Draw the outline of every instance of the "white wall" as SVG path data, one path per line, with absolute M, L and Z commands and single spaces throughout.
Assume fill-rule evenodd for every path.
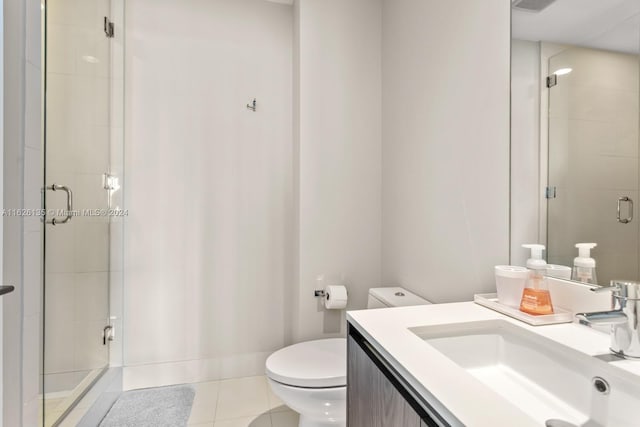
M 41 81 L 41 13 L 40 2 L 30 1 L 5 0 L 3 4 L 4 46 L 4 136 L 3 204 L 5 209 L 39 209 L 42 178 L 41 150 L 42 142 L 41 109 L 42 102 Z M 5 426 L 36 425 L 38 418 L 38 407 L 40 352 L 41 280 L 41 231 L 39 218 L 32 217 L 4 217 L 3 238 L 3 283 L 16 285 L 15 291 L 2 297 L 3 313 L 3 420 Z
M 511 264 L 516 265 L 525 265 L 529 252 L 520 246 L 526 243 L 542 243 L 539 216 L 542 201 L 540 186 L 540 75 L 540 44 L 536 42 L 516 40 L 512 40 L 511 56 Z
M 142 365 L 157 363 L 159 371 L 174 377 L 154 376 L 158 382 L 190 381 L 263 373 L 265 356 L 288 343 L 286 298 L 290 295 L 293 232 L 292 59 L 293 29 L 293 7 L 259 0 L 187 0 L 134 0 L 126 2 L 125 139 L 126 207 L 129 211 L 125 232 L 124 364 L 135 369 L 125 369 L 125 385 L 131 387 L 151 369 Z M 258 110 L 254 114 L 245 107 L 256 97 Z
M 296 341 L 344 333 L 344 312 L 327 312 L 313 296 L 313 289 L 324 286 L 316 280 L 318 276 L 325 276 L 325 283 L 346 283 L 349 291 L 349 309 L 365 309 L 368 288 L 380 285 L 381 220 L 380 216 L 381 142 L 381 0 L 299 0 L 297 6 L 296 39 L 297 79 L 295 104 L 299 110 L 295 132 L 299 153 L 297 166 L 299 183 L 298 192 L 299 203 L 298 268 L 297 274 L 298 300 L 296 305 L 294 337 Z
M 383 282 L 402 285 L 435 302 L 470 300 L 475 293 L 495 290 L 492 267 L 509 261 L 509 59 L 510 9 L 508 1 L 501 0 L 444 2 L 439 0 L 384 0 L 383 5 L 383 255 Z
M 266 354 L 289 342 L 344 334 L 344 313 L 324 311 L 312 290 L 330 282 L 346 283 L 350 292 L 350 309 L 365 308 L 368 288 L 388 284 L 401 284 L 437 302 L 472 298 L 473 293 L 493 289 L 493 265 L 509 262 L 509 6 L 502 1 L 449 3 L 411 0 L 299 0 L 292 8 L 260 1 L 183 2 L 138 0 L 127 2 L 126 199 L 130 213 L 125 234 L 125 362 L 129 388 L 141 383 L 143 376 L 157 374 L 159 383 L 261 372 Z M 258 114 L 243 109 L 256 92 L 279 88 L 278 107 L 283 116 L 273 116 L 269 150 L 243 144 L 265 131 L 253 124 L 270 111 L 270 96 L 258 94 Z M 255 200 L 256 163 L 252 163 L 251 153 L 272 153 L 281 150 L 265 164 L 262 192 L 279 201 L 268 220 L 257 214 L 262 205 L 247 213 L 244 201 Z M 252 248 L 242 230 L 251 218 L 257 230 L 276 230 L 269 247 L 258 237 Z M 261 265 L 261 250 L 267 246 L 275 257 Z M 236 271 L 254 272 L 271 265 L 262 275 L 237 276 Z M 241 60 L 248 66 L 229 70 L 223 66 Z M 234 59 L 221 53 L 226 45 L 233 47 Z M 288 146 L 285 133 L 293 127 L 293 142 Z M 287 65 L 292 72 L 269 73 Z M 259 73 L 248 71 L 260 59 Z M 254 88 L 246 83 L 247 75 L 256 80 Z M 260 83 L 266 75 L 271 85 Z
M 326 312 L 313 295 L 319 275 L 325 275 L 324 283 L 345 282 L 349 287 L 351 308 L 365 308 L 368 288 L 380 285 L 381 49 L 381 1 L 300 0 L 294 9 L 257 0 L 179 3 L 138 0 L 127 3 L 126 136 L 126 204 L 129 211 L 125 242 L 125 387 L 139 386 L 152 373 L 158 373 L 160 382 L 260 373 L 268 353 L 293 341 L 344 334 L 344 311 Z M 249 113 L 243 108 L 256 95 L 259 113 Z M 170 18 L 174 23 L 169 33 L 158 24 Z M 242 229 L 250 225 L 257 233 L 253 241 Z M 295 144 L 289 139 L 293 125 Z M 175 217 L 187 217 L 186 225 Z M 184 81 L 185 69 L 192 74 Z M 264 206 L 267 193 L 272 201 Z
M 38 412 L 41 374 L 42 321 L 42 226 L 38 217 L 33 216 L 25 218 L 23 225 L 23 310 L 22 375 L 23 425 L 34 425 L 38 417 Z M 24 133 L 25 142 L 24 155 L 24 176 L 23 203 L 26 208 L 36 209 L 41 207 L 41 191 L 43 179 L 43 135 L 42 114 L 43 98 L 42 75 L 42 30 L 43 14 L 40 1 L 25 2 L 25 98 Z

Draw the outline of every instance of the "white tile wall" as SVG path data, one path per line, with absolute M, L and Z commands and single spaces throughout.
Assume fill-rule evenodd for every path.
M 59 9 L 56 3 L 49 11 L 47 31 L 47 48 L 48 52 L 47 57 L 47 68 L 49 73 L 57 73 L 70 75 L 74 75 L 76 71 L 75 66 L 76 50 L 72 48 L 76 43 L 78 32 L 77 28 L 64 25 L 57 25 L 53 23 L 52 11 Z
M 77 195 L 74 200 L 74 208 L 82 210 L 85 209 L 106 209 L 108 206 L 108 192 L 102 189 L 103 183 L 103 174 L 95 173 L 91 174 L 78 174 L 75 178 L 75 188 Z M 84 217 L 80 222 L 90 224 L 97 222 L 108 223 L 108 218 L 94 217 Z M 94 171 L 99 170 L 107 170 L 108 164 L 104 168 L 100 167 L 95 168 Z M 108 150 L 108 139 L 105 139 L 104 141 Z M 104 157 L 107 157 L 107 153 L 104 153 Z
M 73 165 L 67 165 L 72 167 L 75 172 L 87 174 L 95 174 L 99 171 L 105 171 L 109 169 L 110 143 L 110 128 L 106 126 L 98 126 L 83 124 L 76 128 L 77 134 L 75 141 L 73 154 L 74 158 Z
M 74 246 L 76 229 L 72 223 L 69 227 L 51 227 L 47 228 L 47 246 L 54 249 L 47 251 L 45 261 L 45 270 L 49 273 L 59 273 L 64 272 L 71 273 L 75 271 L 75 258 L 67 255 L 74 252 Z
M 108 306 L 103 302 L 108 300 L 109 296 L 108 291 L 108 272 L 93 272 L 91 273 L 79 273 L 75 275 L 75 319 L 91 321 L 99 321 L 104 322 L 108 315 Z
M 102 368 L 108 365 L 108 349 L 103 345 L 102 338 L 102 330 L 107 319 L 95 320 L 89 320 L 83 319 L 73 323 L 74 333 L 73 337 L 74 341 L 74 368 L 76 371 Z

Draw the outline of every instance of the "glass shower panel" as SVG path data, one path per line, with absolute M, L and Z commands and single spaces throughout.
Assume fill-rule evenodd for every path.
M 637 55 L 580 47 L 570 47 L 549 59 L 549 74 L 557 73 L 555 83 L 549 90 L 549 187 L 554 190 L 548 202 L 548 259 L 550 263 L 571 266 L 577 254 L 576 243 L 598 243 L 591 255 L 596 259 L 598 282 L 603 284 L 620 277 L 630 280 L 639 280 L 639 229 L 637 220 L 626 222 L 618 219 L 617 204 L 621 203 L 621 214 L 624 218 L 630 213 L 624 198 L 638 201 L 638 81 L 639 71 Z
M 46 64 L 45 79 L 45 164 L 44 201 L 47 212 L 44 229 L 44 289 L 43 422 L 46 427 L 57 424 L 109 366 L 110 284 L 112 273 L 111 238 L 113 219 L 110 215 L 115 192 L 119 189 L 112 168 L 115 154 L 121 156 L 121 150 L 114 146 L 121 143 L 120 124 L 114 124 L 114 100 L 121 101 L 121 96 L 114 96 L 114 88 L 121 88 L 121 72 L 114 72 L 114 64 L 120 67 L 123 61 L 113 55 L 122 55 L 122 49 L 115 49 L 111 23 L 114 6 L 110 0 L 46 0 L 45 27 Z

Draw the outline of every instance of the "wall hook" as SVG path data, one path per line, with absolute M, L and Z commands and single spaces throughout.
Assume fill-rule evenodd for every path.
M 251 104 L 247 104 L 247 109 L 252 110 L 250 111 L 256 112 L 256 110 L 257 102 L 255 98 L 254 98 Z
M 114 38 L 114 23 L 110 21 L 108 17 L 104 17 L 104 31 L 107 38 Z

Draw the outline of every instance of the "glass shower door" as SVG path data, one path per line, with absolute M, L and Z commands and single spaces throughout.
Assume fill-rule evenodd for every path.
M 576 243 L 598 243 L 591 255 L 596 259 L 598 282 L 607 285 L 611 279 L 639 280 L 639 234 L 638 221 L 632 217 L 631 201 L 638 201 L 638 135 L 639 121 L 638 98 L 638 56 L 633 54 L 580 47 L 570 47 L 549 59 L 549 74 L 558 73 L 549 90 L 549 185 L 552 190 L 548 203 L 548 259 L 550 263 L 571 266 L 577 254 Z
M 113 124 L 111 114 L 114 83 L 111 14 L 111 0 L 47 0 L 45 26 L 45 91 L 45 149 L 43 198 L 47 214 L 44 223 L 44 287 L 43 422 L 45 426 L 56 425 L 100 376 L 109 364 L 109 337 L 110 235 L 113 188 L 112 167 Z

